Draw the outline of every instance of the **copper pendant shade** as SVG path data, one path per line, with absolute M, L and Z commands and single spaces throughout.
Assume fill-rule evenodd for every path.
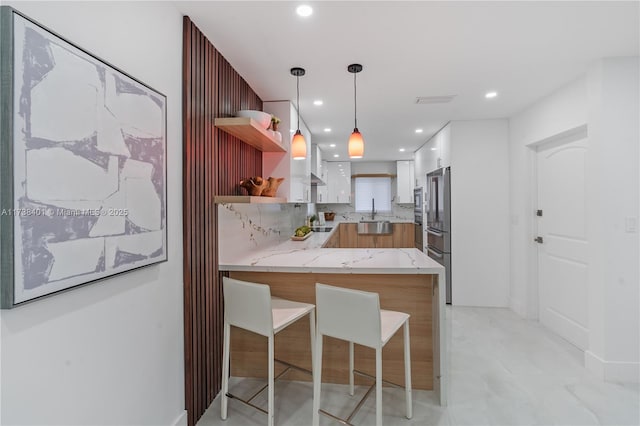
M 348 149 L 349 157 L 354 159 L 363 158 L 364 152 L 364 140 L 361 133 L 359 131 L 357 125 L 357 97 L 356 74 L 362 71 L 363 66 L 359 64 L 352 64 L 347 67 L 348 72 L 353 73 L 354 77 L 354 129 L 348 141 Z
M 297 123 L 297 129 L 292 139 L 291 146 L 291 155 L 294 160 L 305 160 L 307 153 L 307 146 L 306 141 L 300 130 L 300 118 L 299 95 L 299 77 L 305 75 L 305 70 L 299 67 L 291 68 L 290 73 L 296 77 L 297 81 L 297 101 L 296 105 L 298 122 Z

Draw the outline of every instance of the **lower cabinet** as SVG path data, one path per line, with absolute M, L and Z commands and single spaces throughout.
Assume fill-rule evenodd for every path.
M 340 227 L 334 231 L 329 239 L 324 243 L 323 248 L 338 248 L 340 247 L 339 242 L 340 244 L 340 231 L 341 231 Z
M 357 223 L 342 223 L 327 242 L 322 246 L 325 248 L 414 248 L 414 223 L 396 223 L 393 225 L 394 229 L 392 234 L 379 235 L 371 234 L 357 234 Z
M 357 230 L 357 223 L 345 223 L 340 225 L 339 248 L 355 248 L 362 247 L 359 244 L 359 237 Z
M 393 242 L 393 247 L 398 248 L 414 248 L 415 244 L 415 224 L 411 223 L 394 223 Z

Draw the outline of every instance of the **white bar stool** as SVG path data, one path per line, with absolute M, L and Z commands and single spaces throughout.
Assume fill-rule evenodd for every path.
M 382 382 L 398 387 L 402 387 L 382 380 L 382 349 L 394 334 L 404 325 L 404 354 L 405 374 L 406 418 L 411 419 L 412 411 L 409 319 L 410 315 L 400 312 L 381 310 L 379 304 L 379 295 L 376 293 L 359 291 L 316 283 L 316 300 L 318 329 L 316 335 L 316 342 L 314 372 L 313 425 L 318 426 L 320 413 L 334 419 L 343 424 L 352 425 L 351 421 L 375 386 L 376 389 L 376 426 L 382 426 Z M 354 394 L 354 373 L 375 379 L 375 383 L 370 387 L 348 418 L 342 419 L 320 409 L 320 399 L 322 367 L 322 349 L 324 335 L 349 341 L 350 396 Z M 376 376 L 374 377 L 354 369 L 354 343 L 376 349 Z
M 227 415 L 228 398 L 234 398 L 268 415 L 268 426 L 274 426 L 274 381 L 279 378 L 291 368 L 297 369 L 313 375 L 312 372 L 274 358 L 274 336 L 279 332 L 305 315 L 309 315 L 310 323 L 312 369 L 314 364 L 315 324 L 315 305 L 291 301 L 271 296 L 269 285 L 252 283 L 223 277 L 224 307 L 224 329 L 223 362 L 221 400 L 221 419 L 226 421 Z M 268 337 L 268 383 L 247 400 L 238 397 L 229 393 L 230 339 L 231 325 Z M 266 411 L 250 402 L 268 386 L 268 411 Z M 274 379 L 274 361 L 284 364 L 287 368 Z

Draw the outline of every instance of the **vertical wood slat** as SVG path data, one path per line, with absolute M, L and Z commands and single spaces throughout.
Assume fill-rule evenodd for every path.
M 217 212 L 212 200 L 214 195 L 234 195 L 238 193 L 238 184 L 241 179 L 262 174 L 262 152 L 213 127 L 214 118 L 232 116 L 239 109 L 262 109 L 262 101 L 242 78 L 189 19 L 185 16 L 183 23 L 183 167 L 184 309 L 185 391 L 185 405 L 188 412 L 188 425 L 194 426 L 220 390 L 221 382 L 222 340 L 222 323 L 223 319 L 221 282 L 217 261 L 219 248 L 217 244 Z

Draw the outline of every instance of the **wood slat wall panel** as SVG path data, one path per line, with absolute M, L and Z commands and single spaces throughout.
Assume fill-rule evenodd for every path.
M 239 109 L 262 109 L 262 101 L 242 78 L 191 21 L 185 16 L 183 32 L 183 171 L 184 295 L 185 400 L 189 425 L 194 426 L 220 390 L 222 351 L 222 294 L 217 261 L 219 247 L 217 245 L 217 212 L 212 200 L 215 195 L 240 195 L 238 184 L 241 179 L 262 174 L 262 153 L 234 137 L 215 128 L 213 124 L 215 117 L 230 117 Z

